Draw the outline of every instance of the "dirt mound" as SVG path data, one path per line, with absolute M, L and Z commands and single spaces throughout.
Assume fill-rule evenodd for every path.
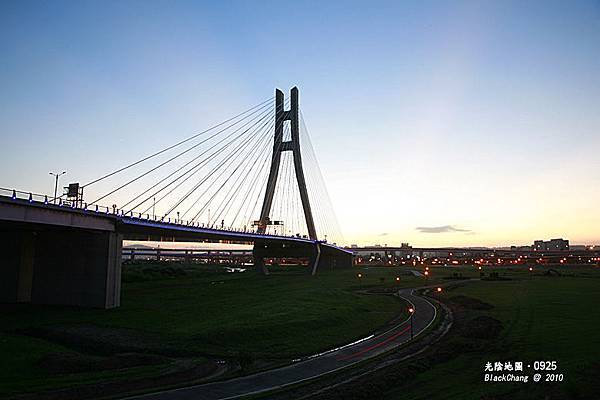
M 93 356 L 72 352 L 74 353 L 55 353 L 49 354 L 43 357 L 38 361 L 37 366 L 51 373 L 57 374 L 87 372 L 103 370 L 111 370 L 129 368 L 144 365 L 159 365 L 169 360 L 160 356 L 147 354 L 129 353 L 118 354 L 110 357 L 103 357 Z
M 101 382 L 92 384 L 76 385 L 72 387 L 44 392 L 18 395 L 13 399 L 26 400 L 52 400 L 75 399 L 92 399 L 121 396 L 125 393 L 163 386 L 177 385 L 204 377 L 214 373 L 217 369 L 217 365 L 211 361 L 195 362 L 191 360 L 181 360 L 175 362 L 160 375 L 139 378 L 131 377 L 125 380 Z
M 488 316 L 479 316 L 467 322 L 461 331 L 461 336 L 469 338 L 486 339 L 492 339 L 497 338 L 503 328 L 502 323 L 496 319 Z
M 581 380 L 581 384 L 577 388 L 577 392 L 578 398 L 584 399 L 587 398 L 596 398 L 600 392 L 600 380 L 597 378 L 600 374 L 600 361 L 596 361 L 591 363 L 582 365 L 578 368 L 578 372 Z
M 168 341 L 157 335 L 130 329 L 98 326 L 88 324 L 57 326 L 50 326 L 27 329 L 18 333 L 40 338 L 61 344 L 67 347 L 87 353 L 106 356 L 124 353 L 148 353 L 176 357 L 182 356 L 186 357 L 194 355 L 192 351 L 184 350 L 179 346 L 171 345 Z
M 547 269 L 549 270 L 545 271 L 543 275 L 548 277 L 557 276 L 562 276 L 562 274 L 558 271 L 555 269 Z
M 478 299 L 462 295 L 458 295 L 450 298 L 449 301 L 455 305 L 468 309 L 477 310 L 489 310 L 493 308 L 493 306 Z

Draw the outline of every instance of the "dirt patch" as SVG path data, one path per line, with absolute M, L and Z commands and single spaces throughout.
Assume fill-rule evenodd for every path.
M 54 374 L 68 374 L 116 370 L 155 365 L 160 369 L 151 376 L 144 377 L 116 378 L 112 380 L 37 393 L 16 395 L 10 398 L 28 400 L 39 399 L 55 400 L 62 399 L 84 399 L 118 395 L 122 396 L 130 392 L 155 387 L 193 383 L 219 372 L 224 372 L 227 366 L 220 366 L 212 360 L 193 359 L 195 352 L 189 351 L 180 343 L 176 346 L 160 336 L 129 329 L 102 327 L 91 325 L 72 325 L 68 326 L 55 326 L 31 329 L 19 333 L 41 338 L 52 342 L 59 343 L 75 351 L 50 354 L 43 357 L 36 363 L 39 368 Z
M 105 382 L 87 385 L 77 386 L 65 389 L 51 391 L 43 393 L 27 394 L 18 395 L 10 398 L 16 400 L 52 400 L 75 399 L 90 399 L 102 397 L 118 396 L 121 397 L 133 391 L 137 391 L 153 387 L 167 386 L 187 382 L 194 382 L 201 378 L 213 374 L 218 368 L 214 362 L 208 361 L 197 363 L 188 360 L 176 361 L 169 370 L 158 376 L 143 378 L 133 378 L 126 381 L 110 382 Z
M 543 275 L 548 277 L 559 276 L 559 277 L 563 275 L 558 271 L 554 269 L 550 269 L 546 271 L 545 271 Z
M 468 338 L 485 339 L 493 339 L 498 337 L 503 327 L 502 323 L 497 319 L 487 316 L 478 316 L 466 322 L 461 330 L 461 336 Z
M 487 277 L 482 277 L 481 280 L 486 281 L 508 281 L 512 280 L 512 279 L 505 276 L 500 276 L 498 272 L 495 271 L 490 273 L 489 274 Z
M 54 353 L 46 355 L 38 361 L 37 366 L 51 373 L 55 374 L 76 373 L 130 368 L 145 365 L 156 365 L 165 363 L 171 360 L 164 357 L 150 354 L 128 353 L 118 354 L 113 356 L 105 357 L 92 356 L 79 353 L 72 352 L 70 353 Z
M 577 392 L 578 398 L 582 399 L 589 398 L 596 398 L 600 392 L 600 381 L 597 376 L 600 376 L 600 361 L 595 362 L 581 366 L 579 370 L 579 374 L 581 382 L 581 384 L 577 386 Z
M 362 293 L 367 294 L 394 294 L 398 292 L 398 288 L 392 288 L 394 287 L 390 288 L 375 288 L 362 291 Z
M 475 310 L 489 310 L 493 308 L 493 305 L 483 302 L 478 299 L 461 295 L 457 295 L 459 296 L 454 296 L 449 299 L 449 302 L 456 306 L 468 309 Z
M 52 326 L 26 329 L 18 333 L 40 338 L 53 342 L 87 353 L 99 355 L 112 355 L 122 353 L 148 353 L 171 357 L 186 357 L 198 355 L 191 351 L 185 350 L 179 346 L 173 345 L 160 336 L 129 329 L 97 326 L 89 324 L 82 325 Z

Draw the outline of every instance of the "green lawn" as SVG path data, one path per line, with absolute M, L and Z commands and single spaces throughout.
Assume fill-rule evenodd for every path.
M 160 272 L 165 266 L 152 267 L 147 265 L 125 266 L 121 308 L 111 310 L 96 310 L 60 307 L 21 305 L 4 307 L 1 312 L 0 349 L 3 361 L 0 365 L 0 395 L 62 386 L 77 383 L 120 379 L 124 377 L 153 374 L 169 368 L 169 364 L 122 369 L 109 371 L 61 374 L 51 373 L 40 367 L 40 360 L 45 356 L 60 353 L 75 353 L 87 356 L 109 356 L 113 353 L 132 352 L 161 354 L 170 360 L 185 357 L 237 358 L 241 354 L 254 360 L 271 359 L 288 360 L 293 357 L 312 354 L 359 338 L 382 326 L 405 310 L 404 302 L 392 296 L 380 294 L 364 294 L 365 290 L 374 287 L 396 287 L 417 285 L 423 281 L 404 272 L 399 283 L 394 280 L 400 270 L 393 268 L 363 268 L 361 280 L 356 275 L 359 270 L 324 271 L 314 278 L 295 268 L 275 268 L 270 276 L 260 276 L 251 271 L 243 273 L 226 273 L 211 267 L 172 265 L 177 273 L 164 275 Z
M 447 299 L 459 295 L 476 298 L 495 307 L 486 311 L 467 310 L 466 315 L 467 320 L 482 315 L 490 316 L 502 322 L 503 328 L 498 338 L 491 340 L 481 349 L 470 350 L 467 341 L 455 334 L 447 340 L 446 346 L 463 349 L 462 355 L 445 362 L 436 363 L 434 356 L 431 368 L 410 379 L 410 384 L 403 384 L 397 389 L 389 389 L 384 398 L 397 399 L 473 399 L 491 398 L 498 399 L 535 399 L 539 398 L 562 399 L 580 399 L 597 398 L 599 387 L 597 378 L 600 368 L 600 270 L 586 267 L 562 267 L 557 269 L 564 275 L 560 277 L 550 277 L 542 274 L 549 268 L 536 268 L 531 279 L 527 270 L 501 269 L 501 275 L 514 279 L 509 281 L 485 281 L 470 283 L 459 288 L 445 291 L 443 297 Z M 521 361 L 532 366 L 535 360 L 558 361 L 558 373 L 564 374 L 564 380 L 561 384 L 541 383 L 495 383 L 483 382 L 484 366 L 487 361 Z

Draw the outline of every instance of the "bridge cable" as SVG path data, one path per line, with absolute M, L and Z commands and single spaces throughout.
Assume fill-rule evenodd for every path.
M 84 188 L 96 183 L 121 172 L 170 150 L 198 137 L 227 123 L 236 119 L 251 111 L 256 109 L 267 103 L 273 102 L 275 99 L 270 98 L 226 120 L 203 131 L 193 135 L 177 143 L 159 151 L 154 153 L 128 165 L 94 180 L 82 186 Z
M 235 174 L 238 171 L 242 164 L 251 153 L 250 152 L 244 156 L 241 163 L 236 166 L 233 171 L 220 186 L 215 192 L 208 200 L 202 208 L 196 214 L 192 219 L 194 222 L 198 216 L 208 207 L 220 191 Z M 234 160 L 238 158 L 236 157 L 229 165 L 232 165 Z M 243 153 L 240 153 L 236 156 L 240 156 Z M 208 221 L 212 224 L 212 219 Z
M 261 175 L 262 176 L 264 169 L 269 158 L 269 154 L 266 150 L 259 167 L 252 180 L 248 186 L 246 192 L 243 197 L 243 202 L 235 215 L 233 219 L 233 225 L 237 221 L 238 217 L 242 217 L 242 221 L 243 223 L 247 214 L 248 208 L 251 203 L 254 196 L 253 194 L 257 187 L 256 183 Z M 244 229 L 248 228 L 246 223 L 246 225 L 244 225 Z
M 215 220 L 218 221 L 222 215 L 226 216 L 229 213 L 225 211 L 228 207 L 239 191 L 246 183 L 251 172 L 254 172 L 254 166 L 262 153 L 268 148 L 269 129 L 267 127 L 266 134 L 262 136 L 258 142 L 249 152 L 246 156 L 251 156 L 241 163 L 243 167 L 240 172 L 223 198 L 215 216 Z M 234 177 L 233 173 L 230 177 Z
M 197 219 L 204 211 L 208 206 L 209 205 L 206 205 L 194 216 L 193 221 L 196 221 Z M 191 210 L 196 203 L 201 199 L 206 192 L 205 192 L 198 198 L 196 200 L 184 214 L 184 215 Z M 274 119 L 272 123 L 271 121 L 270 127 L 266 129 L 266 134 L 267 138 L 270 133 L 270 129 L 274 126 L 275 122 Z M 215 182 L 216 184 L 216 180 L 210 185 L 211 187 Z M 218 176 L 220 176 L 224 173 L 222 173 Z M 208 221 L 209 223 L 212 221 Z M 212 197 L 211 200 L 212 202 Z
M 252 215 L 256 215 L 261 212 L 262 206 L 258 204 L 261 197 L 266 191 L 267 185 L 268 183 L 269 173 L 265 173 L 262 183 L 259 188 L 254 199 L 254 204 L 250 213 L 250 215 L 247 221 L 248 226 L 252 220 Z M 273 155 L 277 152 L 279 152 L 282 146 L 283 141 L 278 144 L 277 148 L 274 148 L 272 152 L 270 152 L 270 157 L 272 161 Z M 273 207 L 270 208 L 273 209 Z
M 95 204 L 107 197 L 119 191 L 125 187 L 167 164 L 201 145 L 226 130 L 232 126 L 228 126 L 214 134 L 208 138 L 203 140 L 196 144 L 161 163 L 157 166 L 141 174 L 115 189 L 104 195 L 89 204 Z M 243 120 L 243 119 L 233 124 L 234 125 L 238 123 Z
M 230 160 L 234 160 L 231 158 L 236 155 L 239 155 L 238 151 L 249 143 L 260 131 L 260 130 L 255 127 L 266 118 L 270 115 L 266 115 L 265 117 L 260 119 L 257 123 L 250 127 L 245 130 L 244 133 L 254 130 L 249 137 L 235 147 L 232 151 L 232 153 L 223 160 L 220 161 L 218 165 L 214 167 L 212 171 L 206 176 L 197 184 L 193 188 L 189 190 L 187 194 L 182 197 L 177 201 L 175 205 L 172 205 L 164 216 L 165 217 L 169 215 L 172 212 L 195 191 L 205 182 L 218 170 Z M 190 210 L 188 209 L 184 215 Z
M 248 131 L 243 131 L 223 146 L 211 154 L 206 158 L 197 163 L 186 171 L 156 191 L 134 206 L 133 209 L 135 209 L 175 183 L 187 175 L 188 176 L 171 190 L 175 190 L 188 180 L 194 175 L 201 170 L 204 165 L 206 165 L 220 154 L 231 145 L 242 137 Z M 124 207 L 148 192 L 185 167 L 217 146 L 248 125 L 251 121 L 237 128 L 219 141 L 211 146 L 200 154 L 149 188 L 123 206 Z M 262 117 L 260 116 L 258 122 L 259 122 L 264 118 L 268 117 L 268 113 Z M 159 199 L 159 202 L 166 197 L 169 193 Z M 150 207 L 148 207 L 143 213 L 147 212 Z
M 309 133 L 301 111 L 300 110 L 301 122 L 301 132 L 307 143 L 305 147 L 307 150 L 308 159 L 313 160 L 314 162 L 314 168 L 310 168 L 312 171 L 313 178 L 315 181 L 313 186 L 320 192 L 319 197 L 324 201 L 324 210 L 323 210 L 326 222 L 328 226 L 328 231 L 333 235 L 333 239 L 344 240 L 328 191 L 323 178 L 322 172 L 319 165 L 311 142 Z
M 246 183 L 249 175 L 252 171 L 261 154 L 268 149 L 269 142 L 268 139 L 270 135 L 267 135 L 263 137 L 268 140 L 262 140 L 259 151 L 256 152 L 256 157 L 249 159 L 245 166 L 247 169 L 245 174 L 243 172 L 236 179 L 222 201 L 222 206 L 218 209 L 218 213 L 214 220 L 218 221 L 221 217 L 225 218 L 229 213 L 230 208 L 233 204 L 232 200 L 236 197 L 240 190 Z M 239 181 L 241 177 L 242 181 L 240 183 Z

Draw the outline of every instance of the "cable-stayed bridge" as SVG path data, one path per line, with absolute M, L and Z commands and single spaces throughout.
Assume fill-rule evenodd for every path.
M 120 305 L 121 248 L 123 240 L 215 241 L 252 243 L 254 263 L 258 271 L 268 274 L 264 259 L 281 258 L 305 259 L 313 276 L 321 268 L 336 268 L 352 266 L 352 254 L 336 245 L 342 238 L 299 105 L 298 88 L 293 88 L 287 101 L 280 90 L 276 90 L 275 98 L 266 100 L 220 123 L 142 158 L 81 184 L 71 184 L 64 195 L 54 197 L 9 189 L 0 189 L 0 242 L 9 258 L 2 270 L 2 301 L 53 304 L 69 304 L 110 308 Z

